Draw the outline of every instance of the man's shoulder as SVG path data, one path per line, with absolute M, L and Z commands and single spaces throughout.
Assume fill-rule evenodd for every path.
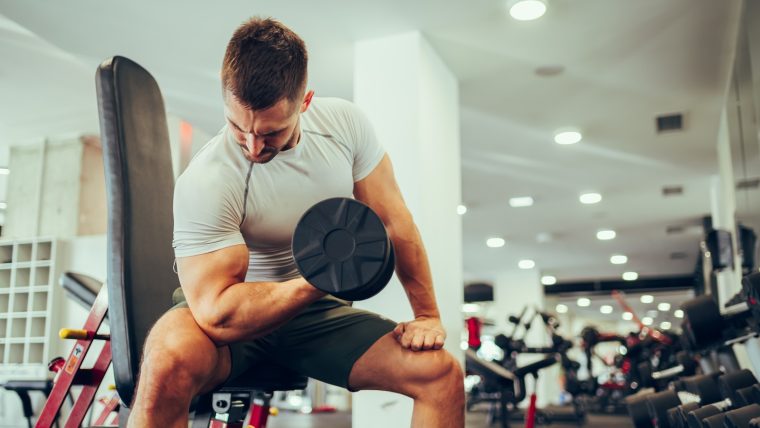
M 341 120 L 352 114 L 357 108 L 353 102 L 342 98 L 332 97 L 314 97 L 312 104 L 309 110 L 313 115 L 321 118 L 322 119 L 336 119 Z
M 186 168 L 177 179 L 176 186 L 189 186 L 195 189 L 214 188 L 218 189 L 227 188 L 236 184 L 238 177 L 242 174 L 239 170 L 244 166 L 239 160 L 234 158 L 225 140 L 225 134 L 224 129 L 206 143 L 193 157 Z

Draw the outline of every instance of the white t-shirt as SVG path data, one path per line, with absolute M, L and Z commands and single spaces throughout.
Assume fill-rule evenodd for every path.
M 299 276 L 292 257 L 291 240 L 297 222 L 305 211 L 318 201 L 333 197 L 353 197 L 353 183 L 363 179 L 373 171 L 385 154 L 366 116 L 350 102 L 335 98 L 315 98 L 308 109 L 300 116 L 301 138 L 296 147 L 279 153 L 267 164 L 252 164 L 244 156 L 227 125 L 198 152 L 176 182 L 174 196 L 174 234 L 173 245 L 176 257 L 193 256 L 240 244 L 247 245 L 250 255 L 246 281 L 283 281 Z

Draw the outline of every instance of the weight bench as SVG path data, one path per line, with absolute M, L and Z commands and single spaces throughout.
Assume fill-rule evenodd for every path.
M 85 385 L 85 389 L 92 389 L 92 391 L 80 395 L 77 400 L 73 400 L 65 379 L 58 387 L 52 379 L 32 380 L 11 380 L 4 383 L 2 387 L 7 390 L 16 392 L 22 403 L 22 409 L 28 425 L 31 428 L 34 414 L 29 393 L 35 391 L 43 393 L 46 397 L 46 401 L 36 425 L 41 427 L 57 424 L 58 414 L 65 398 L 68 397 L 73 409 L 76 408 L 68 418 L 67 426 L 78 423 L 85 414 L 91 400 L 90 392 L 94 398 L 94 388 L 99 384 L 102 374 L 90 372 L 77 378 L 77 374 L 75 370 L 70 377 L 72 382 L 68 384 Z M 97 294 L 102 284 L 98 281 L 86 275 L 67 272 L 60 278 L 60 284 L 66 291 L 68 296 L 88 310 L 94 307 Z M 58 370 L 65 363 L 62 358 L 56 358 L 50 363 L 51 371 Z M 98 418 L 99 422 L 106 419 L 114 408 L 105 407 Z M 80 400 L 85 404 L 78 404 Z
M 150 328 L 171 306 L 171 295 L 180 282 L 173 270 L 174 256 L 172 245 L 173 220 L 172 205 L 174 182 L 168 130 L 162 96 L 156 81 L 145 69 L 127 58 L 116 56 L 103 62 L 99 67 L 96 75 L 99 113 L 105 170 L 108 214 L 107 233 L 108 266 L 107 286 L 113 365 L 116 387 L 121 400 L 120 424 L 126 423 L 135 391 L 142 349 Z M 264 428 L 269 414 L 269 401 L 273 392 L 304 389 L 308 378 L 275 365 L 255 367 L 232 384 L 197 399 L 193 427 L 236 427 L 252 425 L 258 428 Z M 223 417 L 212 420 L 212 413 L 224 413 Z
M 465 351 L 466 368 L 480 375 L 499 389 L 499 403 L 501 426 L 507 428 L 509 423 L 509 404 L 515 406 L 526 398 L 525 379 L 530 376 L 537 380 L 538 372 L 557 363 L 558 359 L 554 355 L 513 370 L 509 370 L 496 362 L 485 360 L 477 356 L 475 350 L 469 349 Z
M 15 392 L 19 397 L 21 401 L 23 414 L 27 421 L 28 427 L 32 428 L 32 418 L 34 417 L 34 413 L 31 402 L 30 392 L 36 391 L 41 392 L 48 398 L 53 386 L 53 381 L 48 379 L 45 380 L 10 380 L 0 385 L 4 389 Z

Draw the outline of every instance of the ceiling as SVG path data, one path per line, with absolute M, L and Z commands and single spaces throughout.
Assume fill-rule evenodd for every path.
M 682 319 L 675 316 L 682 303 L 694 297 L 693 290 L 671 290 L 670 291 L 639 293 L 628 293 L 623 295 L 624 302 L 640 320 L 648 316 L 653 319 L 652 327 L 659 327 L 664 322 L 669 322 L 672 330 L 680 330 Z M 637 330 L 638 325 L 633 321 L 626 321 L 621 318 L 625 310 L 612 296 L 591 296 L 589 306 L 581 307 L 577 304 L 578 298 L 590 296 L 579 295 L 571 295 L 553 296 L 547 299 L 547 310 L 554 313 L 558 304 L 565 305 L 568 309 L 568 313 L 575 317 L 583 320 L 591 325 L 595 322 L 602 323 L 619 323 L 631 330 Z M 609 314 L 605 314 L 600 311 L 601 306 L 610 305 L 614 311 Z M 640 300 L 643 295 L 653 296 L 653 302 L 645 303 Z M 665 303 L 670 306 L 668 310 L 658 310 L 658 305 Z
M 716 143 L 719 117 L 726 91 L 741 1 L 737 0 L 639 0 L 551 0 L 546 16 L 534 22 L 517 22 L 508 17 L 503 0 L 443 1 L 319 1 L 256 2 L 235 0 L 224 3 L 140 0 L 127 2 L 81 0 L 24 2 L 0 0 L 0 145 L 39 140 L 45 136 L 77 132 L 98 132 L 93 75 L 100 61 L 117 53 L 132 58 L 152 72 L 161 86 L 169 112 L 188 121 L 212 136 L 223 123 L 218 73 L 226 41 L 235 27 L 250 15 L 274 16 L 302 35 L 310 51 L 310 85 L 320 94 L 351 98 L 354 41 L 420 29 L 460 80 L 463 200 L 470 210 L 463 216 L 465 270 L 467 279 L 489 279 L 505 270 L 515 269 L 518 259 L 532 258 L 541 272 L 557 276 L 560 281 L 618 277 L 625 270 L 637 270 L 642 277 L 689 273 L 693 270 L 698 249 L 699 232 L 666 235 L 667 226 L 697 224 L 710 210 L 710 182 L 717 172 Z M 653 124 L 657 114 L 684 112 L 685 131 L 657 135 Z M 572 146 L 558 146 L 551 140 L 555 130 L 570 126 L 581 129 L 584 141 Z M 604 201 L 591 207 L 579 204 L 578 193 L 590 190 L 601 192 Z M 517 209 L 508 207 L 508 197 L 529 195 L 535 199 L 534 207 Z M 614 241 L 598 242 L 594 235 L 599 228 L 614 228 L 619 235 Z M 660 189 L 668 184 L 684 186 L 683 195 L 664 199 Z M 536 67 L 560 65 L 565 71 L 553 77 L 538 76 Z M 499 250 L 485 247 L 486 237 L 503 236 L 508 244 Z M 607 259 L 615 252 L 629 256 L 627 266 L 612 266 Z M 670 260 L 672 252 L 687 252 L 686 259 Z

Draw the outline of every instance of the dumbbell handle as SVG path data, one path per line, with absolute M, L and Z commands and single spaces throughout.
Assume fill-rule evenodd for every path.
M 651 376 L 653 380 L 656 380 L 673 377 L 683 372 L 685 367 L 682 365 L 678 365 L 673 367 L 663 370 L 657 372 L 653 372 Z
M 709 405 L 717 407 L 720 411 L 724 411 L 732 407 L 733 405 L 732 401 L 728 398 L 714 403 L 708 403 L 704 405 Z

